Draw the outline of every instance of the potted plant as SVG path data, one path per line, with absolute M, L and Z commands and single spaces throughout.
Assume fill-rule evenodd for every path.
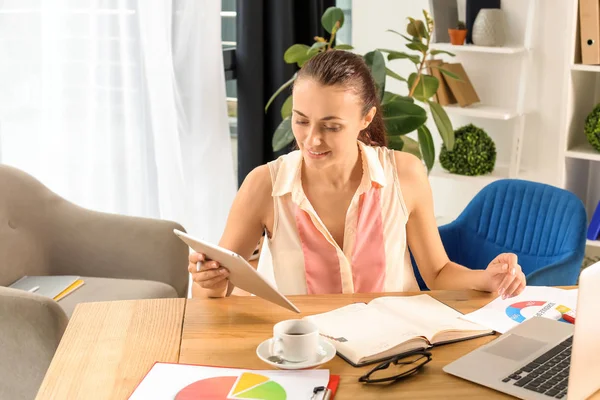
M 387 49 L 376 49 L 363 55 L 377 86 L 386 130 L 388 147 L 395 150 L 411 152 L 423 160 L 430 171 L 435 161 L 435 151 L 431 133 L 426 125 L 427 113 L 424 107 L 428 107 L 438 131 L 446 148 L 452 150 L 454 143 L 454 132 L 450 119 L 442 106 L 432 100 L 440 84 L 436 77 L 425 74 L 427 58 L 443 53 L 454 56 L 454 54 L 442 50 L 430 49 L 430 38 L 435 24 L 427 12 L 423 11 L 425 22 L 410 18 L 406 30 L 407 35 L 391 30 L 387 31 L 400 36 L 406 41 L 405 45 L 409 52 L 404 52 Z M 303 44 L 295 44 L 286 50 L 284 57 L 285 63 L 296 64 L 300 67 L 317 54 L 324 51 L 353 50 L 352 46 L 343 44 L 333 45 L 335 34 L 343 26 L 344 18 L 342 10 L 336 7 L 329 7 L 323 15 L 321 22 L 326 31 L 332 34 L 330 38 L 315 37 L 315 43 L 310 47 Z M 281 109 L 282 121 L 274 133 L 272 141 L 273 151 L 279 151 L 294 141 L 291 125 L 292 96 L 289 94 Z M 387 67 L 383 53 L 387 53 L 387 61 L 407 60 L 414 64 L 415 70 L 408 78 L 402 77 Z M 407 84 L 408 95 L 404 96 L 385 90 L 387 76 Z M 294 82 L 296 74 L 289 81 L 285 83 L 274 93 L 265 106 L 265 113 L 275 98 Z M 431 68 L 437 68 L 449 79 L 461 79 L 456 75 L 438 66 L 431 65 Z M 416 131 L 418 141 L 405 135 Z
M 458 21 L 457 28 L 455 29 L 448 29 L 449 37 L 450 35 L 450 40 L 452 45 L 463 45 L 465 41 L 467 33 L 466 24 L 462 21 Z
M 460 128 L 455 131 L 455 143 L 454 148 L 451 152 L 443 145 L 440 153 L 439 160 L 442 167 L 449 172 L 454 174 L 471 176 L 484 175 L 490 173 L 494 170 L 496 159 L 496 150 L 495 143 L 484 130 L 472 124 L 469 124 Z
M 595 150 L 600 152 L 600 104 L 598 104 L 588 115 L 585 120 L 584 132 L 585 132 L 587 139 L 589 143 Z

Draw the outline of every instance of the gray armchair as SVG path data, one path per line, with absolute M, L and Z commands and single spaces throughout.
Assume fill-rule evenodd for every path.
M 45 356 L 38 357 L 36 348 L 42 348 L 41 354 L 53 354 L 67 319 L 79 302 L 154 298 L 183 297 L 187 296 L 188 280 L 187 264 L 188 247 L 173 234 L 173 228 L 184 230 L 180 225 L 169 221 L 109 214 L 84 209 L 58 196 L 28 174 L 8 166 L 0 165 L 0 339 L 2 354 L 0 365 L 0 398 L 22 399 L 33 398 L 44 374 L 22 372 L 44 370 L 50 361 Z M 85 284 L 58 302 L 33 294 L 4 287 L 25 275 L 80 275 Z M 30 379 L 18 383 L 21 377 Z

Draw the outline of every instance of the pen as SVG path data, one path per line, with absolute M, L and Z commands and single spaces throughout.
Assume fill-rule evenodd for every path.
M 28 292 L 32 293 L 37 291 L 39 288 L 39 286 L 35 286 L 28 290 Z
M 327 388 L 324 395 L 323 400 L 330 400 L 331 394 L 331 390 L 328 388 Z

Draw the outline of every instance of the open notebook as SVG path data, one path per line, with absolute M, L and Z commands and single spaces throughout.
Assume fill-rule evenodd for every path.
M 361 366 L 415 350 L 492 334 L 492 330 L 471 322 L 460 319 L 461 313 L 427 295 L 396 297 L 380 297 L 368 303 L 356 303 L 325 313 L 304 317 L 317 325 L 321 334 L 329 339 L 336 348 L 338 355 L 354 366 Z

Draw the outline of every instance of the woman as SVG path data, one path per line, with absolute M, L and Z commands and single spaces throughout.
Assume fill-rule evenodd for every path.
M 497 293 L 505 298 L 519 294 L 527 284 L 515 254 L 500 254 L 483 270 L 472 270 L 450 261 L 442 244 L 433 212 L 432 195 L 425 167 L 418 158 L 408 153 L 386 149 L 384 123 L 373 80 L 363 58 L 350 52 L 336 50 L 320 53 L 302 67 L 294 84 L 292 126 L 298 149 L 252 171 L 244 181 L 235 198 L 220 245 L 246 258 L 250 257 L 262 233 L 266 231 L 265 245 L 271 253 L 273 273 L 279 290 L 285 294 L 308 294 L 401 291 L 419 291 L 407 246 L 411 249 L 425 283 L 431 289 L 473 289 Z M 189 256 L 189 269 L 202 297 L 223 297 L 229 295 L 234 287 L 227 281 L 228 270 L 196 253 Z

